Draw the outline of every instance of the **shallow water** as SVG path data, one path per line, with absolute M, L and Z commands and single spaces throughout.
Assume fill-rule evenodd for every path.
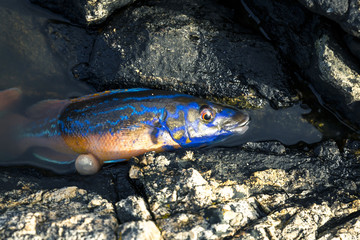
M 299 144 L 303 144 L 312 145 L 321 141 L 331 139 L 336 141 L 339 143 L 346 139 L 358 139 L 359 135 L 356 131 L 342 122 L 333 114 L 318 103 L 320 102 L 314 102 L 314 94 L 305 101 L 308 102 L 312 99 L 311 109 L 307 104 L 300 103 L 288 108 L 275 110 L 267 104 L 263 109 L 255 110 L 247 110 L 251 118 L 248 131 L 244 135 L 232 137 L 225 141 L 216 145 L 228 147 L 237 146 L 247 142 L 272 141 L 278 141 L 285 145 L 289 146 Z
M 300 106 L 300 103 L 294 106 L 286 109 L 275 110 L 268 105 L 264 109 L 248 111 L 251 117 L 251 120 L 248 131 L 242 136 L 235 136 L 227 141 L 226 142 L 226 146 L 235 146 L 246 142 L 263 141 L 279 141 L 286 145 L 293 145 L 302 142 L 309 144 L 318 142 L 322 140 L 323 135 L 320 131 L 307 121 L 304 119 L 304 115 L 310 114 L 311 109 L 305 109 Z

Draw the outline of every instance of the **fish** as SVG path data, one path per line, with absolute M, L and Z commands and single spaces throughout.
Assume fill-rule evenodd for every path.
M 16 128 L 17 152 L 24 152 L 32 148 L 34 156 L 48 163 L 59 165 L 74 163 L 78 173 L 84 175 L 91 175 L 97 173 L 104 164 L 125 161 L 150 151 L 161 152 L 189 148 L 199 148 L 223 141 L 231 136 L 244 134 L 249 127 L 250 117 L 246 112 L 231 106 L 216 103 L 190 95 L 176 92 L 141 88 L 121 89 L 106 91 L 72 99 L 60 100 L 48 100 L 42 101 L 29 108 L 25 114 L 27 120 Z

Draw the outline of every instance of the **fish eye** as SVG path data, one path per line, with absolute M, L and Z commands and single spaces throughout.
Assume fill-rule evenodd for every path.
M 215 115 L 211 108 L 205 105 L 200 108 L 200 117 L 203 121 L 208 123 L 212 121 L 213 120 Z

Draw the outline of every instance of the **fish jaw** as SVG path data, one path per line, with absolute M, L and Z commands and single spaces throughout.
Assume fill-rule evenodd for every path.
M 242 135 L 243 134 L 248 130 L 250 122 L 250 118 L 247 112 L 241 111 L 233 116 L 233 117 L 226 121 L 226 120 L 221 124 L 221 128 L 225 131 L 226 131 L 230 134 L 238 135 Z

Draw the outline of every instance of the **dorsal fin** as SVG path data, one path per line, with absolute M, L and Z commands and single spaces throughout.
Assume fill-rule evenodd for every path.
M 68 100 L 43 100 L 28 108 L 26 112 L 26 116 L 33 119 L 37 119 L 47 117 L 51 118 L 55 117 L 59 114 L 60 114 L 63 109 L 72 101 Z
M 87 100 L 103 96 L 106 96 L 119 93 L 133 92 L 137 92 L 150 90 L 151 89 L 143 88 L 132 88 L 130 89 L 119 89 L 109 90 L 101 92 L 91 94 L 76 98 L 72 99 L 71 98 L 71 102 L 78 102 Z
M 3 110 L 9 107 L 21 97 L 22 91 L 18 88 L 12 88 L 1 91 L 0 92 L 0 110 Z

